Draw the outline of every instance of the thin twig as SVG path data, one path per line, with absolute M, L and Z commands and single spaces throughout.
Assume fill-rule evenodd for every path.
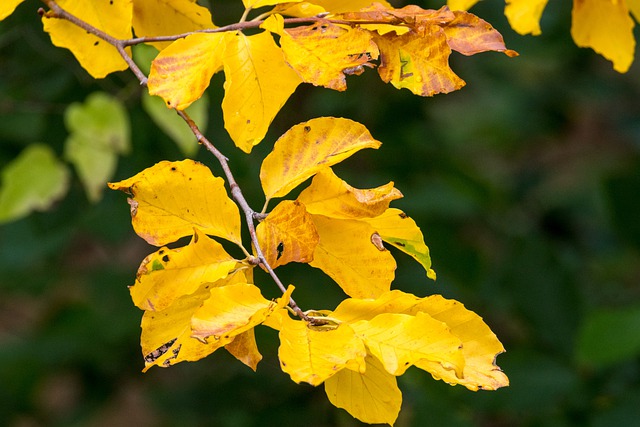
M 265 258 L 258 241 L 254 221 L 254 216 L 259 215 L 248 204 L 229 167 L 229 159 L 220 152 L 202 133 L 197 125 L 184 111 L 176 110 L 177 114 L 187 123 L 199 143 L 203 145 L 215 156 L 222 168 L 229 184 L 232 196 L 244 213 L 245 219 L 258 260 L 266 270 L 282 292 L 286 294 L 286 288 Z M 136 43 L 130 43 L 135 39 L 121 40 L 113 37 L 69 13 L 58 5 L 54 0 L 43 0 L 50 9 L 50 12 L 45 12 L 40 9 L 39 13 L 49 18 L 64 19 L 93 34 L 115 47 L 134 73 L 142 85 L 146 85 L 147 78 L 133 61 L 126 51 L 126 47 Z M 303 312 L 291 297 L 288 304 L 299 317 L 310 323 L 316 323 Z M 253 27 L 255 23 L 244 22 L 246 28 Z M 169 41 L 167 40 L 153 40 L 157 41 Z

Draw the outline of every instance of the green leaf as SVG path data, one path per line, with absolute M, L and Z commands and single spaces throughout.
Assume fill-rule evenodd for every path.
M 70 105 L 65 112 L 65 124 L 70 133 L 65 145 L 65 159 L 74 164 L 81 181 L 84 186 L 90 201 L 95 202 L 99 201 L 106 186 L 106 182 L 113 176 L 117 165 L 117 154 L 127 154 L 130 149 L 130 127 L 126 110 L 120 101 L 105 93 L 97 92 L 90 95 L 84 104 L 75 103 Z
M 586 364 L 595 365 L 603 367 L 615 364 L 633 358 L 640 354 L 640 306 L 621 309 L 612 309 L 595 311 L 587 315 L 579 335 L 577 345 L 577 354 L 578 360 Z
M 183 154 L 187 157 L 193 157 L 198 151 L 199 145 L 191 129 L 181 117 L 177 115 L 175 110 L 168 109 L 164 101 L 159 96 L 152 96 L 145 92 L 142 96 L 142 105 L 144 109 L 158 127 L 175 142 Z M 205 93 L 185 110 L 198 126 L 202 133 L 206 132 L 209 104 L 207 94 Z
M 33 144 L 22 151 L 20 155 L 4 168 L 1 173 L 2 183 L 0 190 L 0 223 L 7 222 L 23 217 L 35 210 L 47 210 L 53 202 L 63 196 L 67 192 L 69 181 L 69 174 L 67 168 L 56 157 L 52 149 L 42 144 Z

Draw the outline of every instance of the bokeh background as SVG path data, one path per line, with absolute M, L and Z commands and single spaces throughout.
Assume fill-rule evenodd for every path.
M 468 84 L 462 91 L 423 99 L 382 83 L 373 71 L 349 79 L 346 94 L 308 86 L 300 87 L 276 119 L 269 135 L 250 157 L 233 147 L 221 124 L 222 77 L 215 75 L 209 92 L 211 107 L 207 134 L 230 159 L 232 167 L 254 208 L 263 206 L 256 171 L 277 137 L 295 123 L 324 115 L 349 117 L 366 125 L 383 146 L 378 151 L 361 152 L 337 168 L 338 174 L 358 188 L 377 186 L 393 180 L 406 197 L 395 204 L 419 222 L 432 253 L 437 282 L 428 281 L 418 265 L 399 252 L 396 287 L 421 295 L 437 293 L 456 299 L 484 317 L 508 350 L 497 359 L 512 385 L 495 392 L 474 392 L 435 381 L 423 371 L 411 370 L 399 380 L 405 399 L 397 426 L 640 426 L 640 60 L 624 76 L 613 71 L 611 64 L 590 50 L 575 47 L 570 37 L 570 2 L 549 2 L 542 19 L 542 36 L 518 36 L 507 24 L 501 0 L 485 0 L 471 10 L 500 29 L 509 47 L 521 53 L 516 59 L 492 52 L 468 58 L 453 54 L 452 67 Z M 131 302 L 127 290 L 143 257 L 154 250 L 133 233 L 124 194 L 107 191 L 97 205 L 89 202 L 76 175 L 68 195 L 48 211 L 0 226 L 0 424 L 15 427 L 46 426 L 354 426 L 360 423 L 328 403 L 322 387 L 295 385 L 278 367 L 275 334 L 263 327 L 257 336 L 264 358 L 255 374 L 223 351 L 195 363 L 183 363 L 167 369 L 154 368 L 144 374 L 138 340 L 141 313 Z M 127 71 L 95 82 L 77 64 L 69 52 L 52 46 L 35 13 L 41 3 L 28 0 L 0 26 L 0 169 L 32 142 L 45 142 L 61 156 L 67 132 L 63 123 L 64 108 L 96 91 L 106 91 L 125 103 L 131 119 L 133 151 L 119 161 L 115 179 L 124 179 L 161 160 L 184 158 L 174 143 L 154 125 L 140 105 L 138 83 Z M 281 278 L 296 285 L 297 300 L 305 308 L 332 308 L 343 295 L 331 281 L 306 266 L 284 266 Z M 213 2 L 215 23 L 233 23 L 242 14 L 237 1 Z M 212 156 L 201 150 L 196 157 L 220 174 Z M 268 279 L 257 277 L 266 293 L 276 293 Z M 439 8 L 443 1 L 415 1 L 423 7 Z

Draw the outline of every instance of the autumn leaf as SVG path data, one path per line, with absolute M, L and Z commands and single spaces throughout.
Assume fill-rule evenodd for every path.
M 225 349 L 237 359 L 249 367 L 255 372 L 257 369 L 257 364 L 262 360 L 262 356 L 259 352 L 255 338 L 255 334 L 254 329 L 250 329 L 235 336 L 231 342 L 225 345 Z
M 320 6 L 325 9 L 325 10 L 334 14 L 342 13 L 352 11 L 357 11 L 370 6 L 374 0 L 310 0 L 310 3 Z M 374 1 L 384 7 L 390 8 L 391 6 L 386 0 L 376 0 Z
M 161 311 L 145 311 L 141 324 L 142 331 L 141 340 L 142 351 L 145 362 L 144 372 L 153 366 L 167 367 L 182 361 L 196 361 L 205 357 L 232 341 L 233 337 L 222 337 L 218 340 L 210 340 L 205 344 L 191 337 L 191 317 L 204 301 L 208 299 L 210 295 L 209 289 L 212 285 L 206 284 L 192 294 L 180 297 L 169 307 Z
M 426 367 L 419 362 L 415 365 L 430 372 L 437 379 L 441 379 L 451 384 L 460 384 L 475 392 L 480 389 L 487 390 L 493 390 L 510 385 L 507 377 L 496 364 L 496 357 L 505 351 L 504 347 L 480 316 L 464 307 L 460 302 L 446 299 L 439 295 L 433 295 L 423 299 L 411 308 L 403 311 L 408 314 L 427 313 L 435 319 L 445 323 L 450 329 L 452 334 L 461 340 L 465 364 L 462 376 L 457 376 L 450 370 L 432 366 Z
M 395 276 L 396 263 L 391 254 L 385 248 L 380 249 L 371 241 L 371 237 L 375 231 L 370 225 L 362 221 L 352 220 L 334 219 L 314 214 L 312 217 L 320 238 L 319 242 L 314 253 L 314 258 L 310 265 L 320 269 L 332 278 L 342 289 L 348 295 L 355 298 L 374 298 L 388 291 Z
M 416 362 L 415 366 L 429 372 L 437 379 L 442 379 L 451 384 L 460 384 L 472 390 L 484 389 L 492 390 L 509 385 L 508 379 L 495 363 L 496 356 L 505 351 L 495 335 L 477 314 L 467 309 L 459 302 L 445 299 L 438 295 L 422 298 L 397 290 L 392 290 L 375 299 L 348 299 L 339 304 L 337 308 L 329 314 L 333 318 L 348 324 L 355 325 L 362 321 L 368 321 L 387 312 L 415 316 L 421 313 L 426 313 L 436 320 L 445 324 L 452 334 L 462 342 L 462 354 L 464 358 L 464 368 L 461 376 L 439 362 L 426 359 Z
M 205 282 L 214 282 L 225 277 L 235 268 L 238 261 L 226 253 L 222 246 L 195 228 L 193 237 L 189 245 L 178 249 L 171 249 L 164 247 L 143 259 L 138 271 L 135 284 L 129 288 L 134 304 L 144 310 L 162 311 L 171 304 L 176 298 L 193 293 Z
M 183 110 L 200 98 L 210 83 L 211 77 L 218 71 L 222 69 L 222 62 L 226 38 L 225 34 L 219 33 L 198 33 L 176 41 L 159 53 L 152 63 L 148 81 L 149 94 L 162 97 L 169 108 Z
M 260 28 L 275 34 L 280 35 L 284 34 L 284 19 L 282 15 L 277 13 L 273 13 L 264 20 L 262 24 L 260 24 Z
M 589 47 L 612 62 L 615 70 L 621 73 L 628 71 L 634 59 L 635 45 L 635 40 L 633 32 L 634 22 L 624 1 L 581 0 L 574 2 L 572 12 L 572 21 L 571 34 L 576 44 L 580 47 Z
M 294 286 L 290 286 L 286 293 L 275 301 L 266 300 L 261 294 L 259 288 L 252 284 L 237 284 L 214 288 L 210 290 L 211 296 L 195 313 L 191 319 L 192 336 L 206 343 L 211 339 L 216 340 L 230 338 L 249 330 L 261 323 L 274 311 L 284 307 L 289 303 L 290 297 Z
M 363 125 L 345 118 L 321 117 L 294 126 L 290 129 L 277 140 L 272 151 L 263 161 L 260 172 L 260 178 L 267 200 L 277 197 L 285 196 L 294 188 L 321 170 L 338 163 L 349 157 L 356 152 L 365 148 L 377 148 L 382 144 L 373 138 L 369 132 Z
M 0 5 L 0 22 L 8 16 L 11 15 L 17 6 L 25 0 L 4 0 Z
M 205 7 L 198 5 L 194 0 L 133 0 L 133 26 L 137 37 L 149 37 L 164 36 L 174 34 L 182 34 L 202 29 L 215 28 L 209 10 Z M 169 46 L 172 42 L 154 42 L 148 43 L 161 50 Z
M 374 38 L 380 50 L 381 63 L 377 70 L 383 82 L 390 82 L 397 88 L 407 88 L 416 95 L 425 96 L 430 96 L 440 93 L 448 93 L 459 89 L 465 85 L 464 81 L 457 76 L 449 66 L 449 58 L 451 49 L 447 41 L 446 34 L 442 28 L 436 25 L 430 25 L 424 29 L 424 33 L 411 32 L 398 36 L 390 33 Z
M 237 147 L 247 153 L 263 139 L 271 122 L 289 97 L 301 82 L 300 78 L 285 62 L 282 51 L 275 43 L 269 31 L 250 36 L 247 36 L 240 32 L 226 34 L 226 46 L 223 61 L 226 80 L 224 84 L 225 95 L 222 104 L 225 127 Z
M 436 279 L 436 273 L 431 267 L 431 261 L 429 249 L 424 242 L 424 238 L 422 232 L 413 219 L 412 219 L 399 209 L 390 208 L 381 215 L 377 217 L 365 220 L 375 231 L 380 237 L 384 241 L 390 244 L 411 256 L 423 266 L 428 277 L 434 280 Z
M 287 63 L 297 72 L 304 82 L 341 91 L 346 90 L 346 74 L 359 74 L 364 71 L 362 66 L 372 66 L 368 61 L 378 59 L 378 48 L 372 40 L 372 34 L 368 31 L 357 28 L 343 27 L 328 22 L 322 21 L 309 26 L 303 26 L 285 30 L 280 41 Z
M 447 4 L 450 9 L 455 11 L 456 10 L 461 10 L 465 11 L 469 9 L 476 4 L 479 0 L 447 0 Z
M 397 385 L 396 377 L 387 372 L 379 360 L 372 356 L 366 356 L 366 369 L 364 374 L 347 369 L 342 370 L 325 381 L 325 391 L 329 400 L 334 406 L 345 409 L 349 414 L 363 422 L 371 424 L 385 423 L 390 425 L 394 424 L 401 409 L 402 395 Z
M 302 1 L 300 0 L 242 0 L 243 4 L 244 4 L 245 8 L 249 8 L 254 9 L 266 6 L 271 6 L 284 3 L 294 3 Z
M 290 375 L 292 380 L 297 383 L 304 382 L 317 386 L 341 370 L 347 368 L 360 372 L 364 372 L 366 351 L 363 342 L 357 337 L 349 325 L 341 325 L 334 329 L 326 330 L 316 330 L 304 321 L 300 320 L 294 320 L 287 316 L 282 319 L 279 336 L 280 342 L 279 353 L 280 363 L 282 370 Z
M 514 51 L 506 48 L 502 35 L 487 22 L 470 13 L 459 11 L 454 11 L 455 19 L 443 26 L 447 40 L 447 42 L 451 49 L 465 55 L 473 55 L 481 52 L 492 51 L 502 52 L 511 57 L 519 55 Z
M 327 11 L 323 7 L 313 4 L 307 1 L 303 1 L 296 3 L 290 3 L 278 4 L 272 11 L 272 13 L 286 16 L 297 17 L 310 17 L 318 15 Z
M 298 201 L 285 201 L 278 204 L 256 228 L 257 238 L 263 253 L 269 265 L 273 268 L 292 262 L 309 263 L 313 258 L 313 254 L 319 238 L 314 224 L 304 205 Z
M 538 35 L 542 33 L 539 25 L 542 14 L 547 4 L 548 0 L 506 0 L 506 4 L 504 12 L 513 30 L 523 35 L 527 34 Z
M 314 177 L 310 186 L 301 192 L 297 199 L 305 205 L 307 211 L 312 214 L 322 215 L 333 218 L 352 219 L 375 217 L 385 212 L 391 201 L 401 198 L 402 194 L 394 186 L 394 182 L 372 189 L 356 189 L 335 175 L 330 167 L 317 173 Z
M 72 52 L 82 67 L 94 78 L 102 78 L 113 72 L 127 69 L 128 65 L 114 46 L 72 23 L 64 19 L 51 18 L 45 13 L 42 18 L 44 30 L 50 34 L 51 40 L 55 46 L 67 48 Z M 122 39 L 131 38 L 132 9 L 132 0 L 98 0 L 92 1 L 58 0 L 57 4 L 71 14 L 81 18 L 85 22 L 115 38 Z M 130 48 L 126 48 L 127 53 L 131 55 Z
M 237 206 L 227 195 L 222 178 L 214 177 L 209 169 L 201 163 L 190 160 L 176 162 L 162 161 L 126 180 L 108 184 L 111 189 L 124 191 L 134 196 L 128 200 L 131 207 L 132 224 L 137 234 L 151 244 L 157 246 L 162 246 L 185 236 L 193 235 L 194 226 L 204 233 L 224 238 L 241 246 L 240 229 L 240 216 Z

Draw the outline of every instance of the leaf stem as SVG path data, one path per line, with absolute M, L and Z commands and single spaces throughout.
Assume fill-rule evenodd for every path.
M 286 288 L 264 256 L 257 238 L 254 221 L 257 214 L 248 204 L 229 167 L 229 159 L 220 152 L 203 134 L 195 122 L 184 111 L 176 110 L 177 114 L 187 123 L 199 143 L 215 156 L 224 171 L 233 198 L 244 213 L 245 219 L 258 260 L 267 271 L 284 295 Z M 136 44 L 150 41 L 151 38 L 143 38 L 123 40 L 115 38 L 71 14 L 62 8 L 53 0 L 41 0 L 50 8 L 49 13 L 39 8 L 38 13 L 47 18 L 64 19 L 107 42 L 115 47 L 143 86 L 147 84 L 147 77 L 134 62 L 126 51 L 126 47 Z M 308 322 L 313 323 L 313 320 L 302 311 L 294 300 L 290 297 L 289 306 L 298 316 Z M 246 28 L 259 26 L 259 23 L 242 22 L 234 25 Z M 231 31 L 233 26 L 226 26 L 225 31 Z M 152 41 L 169 41 L 157 39 Z M 243 248 L 245 255 L 249 253 Z

